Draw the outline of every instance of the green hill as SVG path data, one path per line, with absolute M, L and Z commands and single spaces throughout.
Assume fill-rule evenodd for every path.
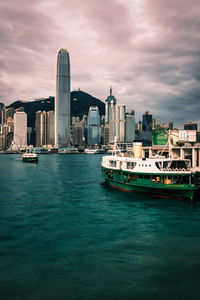
M 88 115 L 89 107 L 92 106 L 98 106 L 100 115 L 105 115 L 105 105 L 103 102 L 96 98 L 82 91 L 74 91 L 72 92 L 71 93 L 71 114 L 72 118 L 73 116 L 82 118 L 84 114 Z M 24 107 L 24 110 L 27 114 L 28 127 L 36 128 L 35 127 L 35 119 L 36 111 L 47 111 L 54 110 L 54 97 L 48 97 L 50 98 L 36 100 L 34 101 L 27 102 L 21 101 L 19 100 L 6 107 L 11 107 L 15 109 L 19 108 L 20 107 Z

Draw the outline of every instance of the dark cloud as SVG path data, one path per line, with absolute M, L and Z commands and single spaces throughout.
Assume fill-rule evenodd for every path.
M 105 99 L 111 84 L 119 103 L 125 103 L 128 109 L 133 108 L 136 112 L 137 120 L 148 109 L 159 119 L 171 119 L 180 124 L 191 120 L 198 121 L 199 103 L 200 57 L 200 1 L 170 0 L 145 0 L 141 1 L 131 0 L 104 0 L 100 1 L 86 0 L 33 1 L 17 0 L 10 3 L 9 1 L 0 3 L 0 41 L 1 45 L 0 60 L 0 101 L 26 97 L 31 98 L 51 95 L 54 91 L 55 62 L 57 49 L 61 47 L 69 48 L 71 58 L 72 89 L 78 87 L 101 99 Z

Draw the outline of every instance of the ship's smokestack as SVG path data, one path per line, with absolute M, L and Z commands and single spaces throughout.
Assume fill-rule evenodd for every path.
M 133 142 L 133 158 L 142 158 L 142 142 Z

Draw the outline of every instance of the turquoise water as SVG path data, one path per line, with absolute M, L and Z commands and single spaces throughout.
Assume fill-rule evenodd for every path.
M 22 163 L 20 155 L 0 155 L 0 275 L 0 300 L 17 299 L 23 300 L 42 299 L 90 300 L 104 299 L 199 299 L 200 295 L 200 203 L 193 204 L 173 199 L 164 199 L 154 198 L 134 193 L 127 193 L 110 188 L 104 184 L 100 174 L 101 155 L 83 155 L 40 155 L 38 164 Z

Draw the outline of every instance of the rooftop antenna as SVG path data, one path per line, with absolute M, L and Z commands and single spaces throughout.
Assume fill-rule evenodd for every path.
M 112 96 L 112 85 L 110 88 L 110 96 Z

